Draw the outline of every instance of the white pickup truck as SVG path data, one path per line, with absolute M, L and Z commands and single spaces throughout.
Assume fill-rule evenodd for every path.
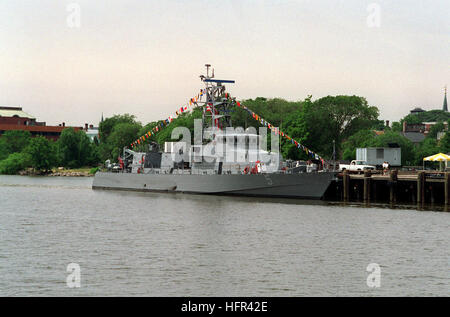
M 362 172 L 365 170 L 375 170 L 376 168 L 375 166 L 371 165 L 367 165 L 365 161 L 357 160 L 352 160 L 350 164 L 339 164 L 339 171 L 343 171 L 345 170 L 358 172 Z

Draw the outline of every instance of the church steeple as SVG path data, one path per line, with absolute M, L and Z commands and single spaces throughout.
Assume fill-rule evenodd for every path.
M 446 85 L 444 89 L 445 93 L 443 105 L 443 111 L 444 111 L 448 112 L 447 101 L 447 87 Z

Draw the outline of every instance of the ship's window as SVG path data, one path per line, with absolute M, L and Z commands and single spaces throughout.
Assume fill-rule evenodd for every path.
M 383 159 L 384 157 L 384 149 L 382 148 L 376 150 L 376 155 L 377 159 Z

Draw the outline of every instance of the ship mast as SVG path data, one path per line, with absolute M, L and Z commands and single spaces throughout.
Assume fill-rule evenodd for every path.
M 206 70 L 206 76 L 202 75 L 200 77 L 205 84 L 206 96 L 204 103 L 202 119 L 202 126 L 203 130 L 201 134 L 205 134 L 205 130 L 209 130 L 209 135 L 202 135 L 202 137 L 211 138 L 217 131 L 225 128 L 231 126 L 231 109 L 235 100 L 226 97 L 225 93 L 226 89 L 223 83 L 234 83 L 234 80 L 227 80 L 215 79 L 213 68 L 210 76 L 210 64 L 205 64 Z

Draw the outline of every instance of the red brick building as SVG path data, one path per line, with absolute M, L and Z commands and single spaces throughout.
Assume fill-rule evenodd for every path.
M 45 122 L 37 122 L 35 117 L 32 116 L 23 111 L 21 107 L 12 107 L 0 106 L 0 136 L 7 131 L 14 130 L 29 131 L 33 137 L 36 136 L 43 136 L 51 140 L 57 140 L 61 134 L 62 131 L 66 128 L 65 123 L 63 123 L 57 126 L 47 126 Z M 80 130 L 84 128 L 81 127 L 72 127 L 76 130 Z

